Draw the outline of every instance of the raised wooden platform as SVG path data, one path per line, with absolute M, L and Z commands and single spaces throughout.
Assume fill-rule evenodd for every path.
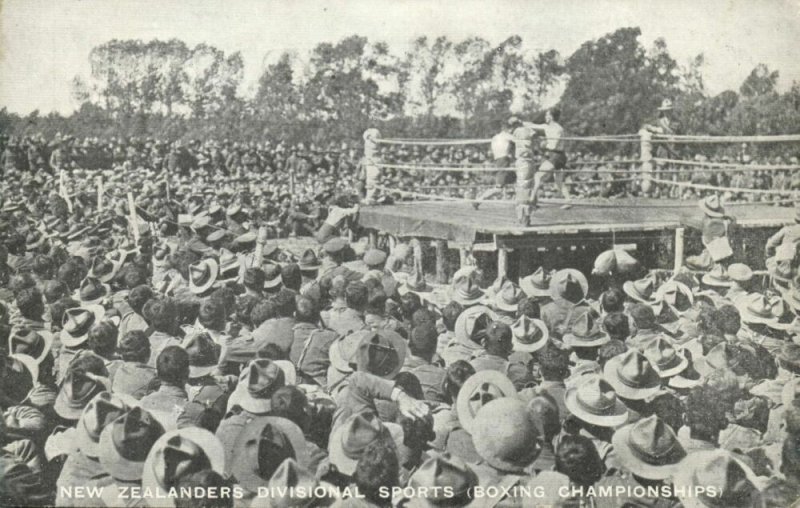
M 614 236 L 618 243 L 671 232 L 682 226 L 698 226 L 702 217 L 695 203 L 673 200 L 632 198 L 611 200 L 576 200 L 572 208 L 563 211 L 558 204 L 544 204 L 534 213 L 531 227 L 523 228 L 517 224 L 513 206 L 506 203 L 483 203 L 477 211 L 469 203 L 434 201 L 401 202 L 396 204 L 364 207 L 359 214 L 359 222 L 362 227 L 401 237 L 422 237 L 449 241 L 452 247 L 491 243 L 498 247 L 524 247 L 587 238 Z M 794 208 L 759 204 L 755 205 L 729 205 L 728 211 L 742 228 L 774 228 L 793 222 Z

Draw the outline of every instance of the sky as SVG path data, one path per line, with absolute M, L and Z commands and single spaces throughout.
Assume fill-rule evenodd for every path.
M 261 70 L 284 50 L 308 51 L 320 42 L 332 42 L 354 33 L 387 42 L 394 52 L 404 51 L 415 37 L 445 35 L 456 41 L 476 35 L 495 43 L 519 33 L 530 50 L 556 49 L 566 57 L 584 42 L 626 26 L 640 26 L 645 47 L 660 36 L 666 40 L 670 53 L 683 65 L 700 52 L 705 55 L 704 78 L 709 93 L 737 88 L 758 62 L 780 71 L 779 89 L 785 90 L 800 77 L 800 59 L 793 54 L 800 41 L 800 0 L 355 0 L 0 0 L 0 106 L 23 115 L 37 109 L 43 114 L 53 111 L 69 113 L 77 106 L 70 95 L 70 84 L 75 75 L 89 76 L 88 54 L 93 47 L 112 39 L 181 39 L 191 45 L 206 42 L 227 52 L 240 51 L 245 59 L 244 95 L 252 91 Z

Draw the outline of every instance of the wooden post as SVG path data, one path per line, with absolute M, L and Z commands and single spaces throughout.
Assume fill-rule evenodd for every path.
M 447 263 L 447 244 L 445 240 L 437 240 L 435 244 L 436 254 L 436 281 L 440 284 L 445 284 L 448 282 Z
M 65 179 L 65 172 L 62 168 L 59 172 L 59 192 L 61 196 L 66 202 L 68 209 L 69 213 L 73 213 L 73 206 L 70 197 L 66 188 Z
M 364 180 L 366 192 L 365 200 L 365 204 L 374 204 L 378 193 L 376 187 L 381 170 L 377 167 L 378 158 L 377 154 L 378 150 L 378 144 L 376 140 L 380 138 L 380 132 L 374 128 L 370 128 L 365 131 L 363 136 L 364 142 Z
M 684 235 L 685 229 L 681 227 L 675 229 L 675 245 L 674 272 L 677 273 L 681 269 L 683 264 L 684 248 Z
M 652 142 L 651 144 L 652 135 L 647 129 L 643 128 L 639 131 L 640 139 L 640 159 L 642 160 L 641 171 L 641 185 L 643 193 L 649 193 L 652 188 L 652 179 L 654 167 L 654 163 L 652 161 Z
M 508 250 L 504 248 L 499 248 L 497 252 L 497 276 L 508 275 Z
M 131 226 L 135 244 L 138 245 L 139 243 L 140 235 L 138 221 L 138 215 L 135 208 L 135 201 L 132 192 L 128 192 L 127 196 L 130 218 L 129 218 Z
M 460 268 L 464 268 L 468 265 L 469 253 L 468 249 L 463 247 L 459 249 L 460 259 Z
M 266 226 L 262 225 L 259 229 L 255 248 L 253 264 L 252 268 L 260 268 L 263 262 L 263 252 L 265 243 L 267 239 L 268 231 Z
M 97 193 L 97 210 L 102 212 L 103 208 L 103 197 L 104 193 L 103 186 L 103 180 L 102 176 L 97 176 L 95 179 L 96 183 Z

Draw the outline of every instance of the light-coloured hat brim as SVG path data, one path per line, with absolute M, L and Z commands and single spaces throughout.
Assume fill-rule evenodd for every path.
M 215 365 L 203 366 L 194 366 L 190 365 L 189 370 L 189 374 L 190 378 L 199 378 L 204 377 L 212 373 L 217 367 L 216 363 Z
M 282 279 L 280 276 L 270 280 L 265 280 L 264 283 L 264 288 L 268 289 L 272 289 L 277 287 L 281 285 L 282 283 Z
M 567 389 L 564 399 L 565 405 L 571 414 L 582 420 L 594 425 L 605 427 L 618 427 L 626 423 L 629 416 L 627 408 L 620 400 L 616 400 L 612 413 L 605 415 L 594 414 L 582 408 L 577 398 L 577 393 L 581 386 L 574 386 Z
M 283 371 L 284 375 L 285 385 L 292 386 L 297 384 L 297 378 L 296 369 L 294 365 L 291 361 L 285 360 L 274 360 L 273 362 Z
M 449 292 L 450 299 L 462 305 L 467 306 L 471 306 L 479 304 L 485 300 L 485 294 L 483 290 L 476 292 L 475 297 L 466 297 L 459 294 L 451 288 Z
M 588 285 L 588 280 L 584 274 L 578 270 L 570 268 L 563 269 L 556 272 L 551 279 L 550 284 L 549 291 L 551 298 L 562 298 L 562 295 L 558 294 L 557 287 L 561 279 L 571 274 L 577 281 L 581 288 L 584 299 L 588 293 L 589 286 Z
M 209 279 L 201 285 L 196 285 L 190 278 L 189 283 L 189 290 L 194 294 L 201 294 L 211 288 L 218 279 L 219 271 L 219 266 L 217 260 L 210 258 L 202 261 L 207 264 L 210 272 Z
M 726 288 L 731 286 L 734 283 L 730 280 L 726 280 L 728 281 L 718 279 L 714 277 L 709 273 L 705 273 L 701 279 L 702 283 L 708 286 L 718 287 L 722 287 Z
M 164 448 L 167 442 L 177 435 L 191 441 L 201 448 L 208 458 L 211 465 L 211 469 L 220 474 L 225 471 L 225 455 L 223 446 L 217 438 L 208 430 L 197 427 L 187 427 L 169 431 L 162 435 L 152 447 L 145 460 L 142 473 L 142 487 L 153 492 L 161 491 L 165 492 L 169 490 L 167 486 L 159 484 L 153 469 L 153 463 L 156 451 Z M 158 498 L 144 498 L 148 505 L 154 507 L 175 507 L 174 499 L 168 497 Z
M 631 400 L 643 400 L 656 394 L 661 390 L 661 385 L 658 383 L 651 387 L 631 387 L 624 383 L 619 377 L 616 370 L 619 365 L 623 355 L 619 355 L 607 361 L 603 369 L 603 377 L 614 389 L 618 396 Z
M 538 320 L 532 320 L 534 325 L 541 331 L 541 337 L 533 343 L 524 343 L 520 341 L 516 335 L 512 336 L 513 351 L 530 353 L 538 351 L 547 345 L 549 341 L 549 332 L 545 324 Z
M 704 376 L 698 374 L 698 379 L 692 379 L 685 377 L 681 375 L 676 375 L 669 378 L 668 382 L 668 386 L 677 389 L 690 389 L 703 383 L 705 379 Z
M 588 340 L 576 336 L 571 333 L 568 333 L 563 336 L 563 343 L 571 348 L 594 347 L 601 346 L 611 341 L 610 337 L 605 333 L 598 335 L 597 339 Z
M 529 280 L 525 279 L 521 279 L 519 284 L 522 291 L 529 297 L 550 297 L 551 295 L 549 288 L 538 288 L 532 284 Z
M 612 437 L 612 442 L 613 448 L 619 460 L 626 469 L 645 479 L 656 480 L 664 480 L 672 477 L 680 465 L 680 461 L 676 463 L 663 465 L 654 465 L 647 462 L 638 457 L 634 451 L 630 448 L 629 439 L 633 424 L 629 424 L 624 427 L 617 429 Z
M 268 413 L 271 409 L 271 399 L 258 399 L 251 396 L 247 389 L 247 383 L 240 380 L 236 388 L 231 395 L 228 402 L 228 410 L 237 405 L 249 412 L 260 415 Z
M 38 366 L 47 356 L 51 352 L 54 339 L 54 334 L 45 330 L 33 330 L 33 333 L 35 333 L 42 337 L 44 343 L 42 352 L 36 357 L 31 356 L 23 353 L 16 353 L 16 354 L 28 357 Z M 8 342 L 8 351 L 13 352 L 13 335 L 9 335 Z
M 676 350 L 676 353 L 680 359 L 679 363 L 675 366 L 664 369 L 659 369 L 659 367 L 651 363 L 651 364 L 658 375 L 662 378 L 667 378 L 675 376 L 681 373 L 688 367 L 689 363 L 688 359 L 682 354 L 678 354 Z
M 454 335 L 456 340 L 462 344 L 475 345 L 475 343 L 468 337 L 466 329 L 466 318 L 472 313 L 486 313 L 490 318 L 493 321 L 497 320 L 497 316 L 495 312 L 488 307 L 480 305 L 476 305 L 463 311 L 462 312 L 457 319 L 454 328 Z
M 358 463 L 358 459 L 353 459 L 347 456 L 341 443 L 343 435 L 346 430 L 346 425 L 340 424 L 332 433 L 329 440 L 329 460 L 331 464 L 335 465 L 340 472 L 347 475 L 354 475 Z
M 505 375 L 499 371 L 489 370 L 482 370 L 472 375 L 465 381 L 460 390 L 456 402 L 456 410 L 459 422 L 464 429 L 471 434 L 475 416 L 470 413 L 469 406 L 469 402 L 471 395 L 478 386 L 485 383 L 491 384 L 497 387 L 501 393 L 503 397 L 516 397 L 517 391 L 512 381 Z
M 103 287 L 104 293 L 103 295 L 97 298 L 89 300 L 85 300 L 81 298 L 80 289 L 74 290 L 72 297 L 75 301 L 79 301 L 82 307 L 96 305 L 100 304 L 103 300 L 111 295 L 111 289 L 109 284 L 101 282 L 101 286 Z
M 695 478 L 695 469 L 719 456 L 729 455 L 740 465 L 746 477 L 753 486 L 754 499 L 750 499 L 751 503 L 747 508 L 762 508 L 766 507 L 763 497 L 758 489 L 759 481 L 756 476 L 748 466 L 734 457 L 732 453 L 723 449 L 692 451 L 676 470 L 672 478 L 672 482 L 677 496 L 684 508 L 708 508 L 701 498 L 688 493 L 697 492 L 697 487 L 707 487 L 703 485 L 698 485 Z M 724 494 L 720 491 L 719 495 Z
M 30 375 L 34 386 L 38 384 L 39 370 L 39 363 L 32 357 L 28 355 L 20 353 L 15 353 L 7 355 L 8 357 L 16 360 L 23 365 Z
M 632 281 L 625 281 L 622 288 L 624 293 L 633 300 L 642 303 L 650 305 L 654 304 L 656 300 L 652 297 L 648 300 L 636 290 L 634 286 Z
M 499 298 L 495 298 L 492 303 L 495 309 L 505 312 L 517 312 L 518 308 L 518 303 L 512 305 L 507 303 L 503 301 Z
M 124 481 L 138 481 L 142 479 L 144 465 L 144 461 L 138 462 L 129 460 L 119 454 L 113 442 L 112 429 L 113 425 L 108 425 L 101 433 L 99 441 L 98 452 L 97 458 L 105 470 L 110 474 L 112 478 Z
M 62 329 L 59 335 L 59 337 L 61 344 L 67 347 L 75 347 L 85 342 L 88 337 L 88 331 L 83 335 L 76 337 L 69 334 L 66 330 Z M 89 311 L 94 315 L 94 322 L 96 323 L 101 321 L 105 314 L 105 309 L 100 305 L 91 305 L 88 304 L 82 305 L 80 307 Z

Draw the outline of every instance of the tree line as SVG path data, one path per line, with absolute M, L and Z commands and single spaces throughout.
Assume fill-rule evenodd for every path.
M 91 76 L 74 78 L 71 92 L 79 107 L 70 115 L 32 113 L 22 117 L 0 109 L 0 130 L 24 135 L 34 133 L 110 137 L 210 138 L 255 141 L 266 139 L 320 144 L 358 138 L 367 127 L 376 127 L 394 137 L 488 137 L 513 113 L 536 119 L 549 95 L 561 91 L 559 102 L 566 128 L 573 135 L 633 133 L 654 117 L 655 108 L 667 97 L 675 103 L 678 128 L 686 133 L 746 135 L 800 132 L 800 84 L 794 83 L 787 93 L 777 93 L 778 72 L 759 64 L 738 89 L 711 95 L 706 91 L 702 77 L 703 54 L 681 65 L 670 55 L 666 42 L 659 38 L 649 48 L 642 45 L 640 28 L 623 28 L 599 38 L 587 41 L 566 58 L 554 50 L 526 51 L 522 37 L 513 35 L 496 45 L 476 36 L 458 42 L 445 37 L 415 39 L 404 53 L 394 51 L 385 43 L 354 35 L 335 42 L 320 43 L 307 54 L 286 51 L 264 68 L 253 94 L 241 94 L 245 63 L 238 52 L 228 54 L 206 43 L 191 47 L 182 41 L 112 40 L 94 48 L 90 54 Z

